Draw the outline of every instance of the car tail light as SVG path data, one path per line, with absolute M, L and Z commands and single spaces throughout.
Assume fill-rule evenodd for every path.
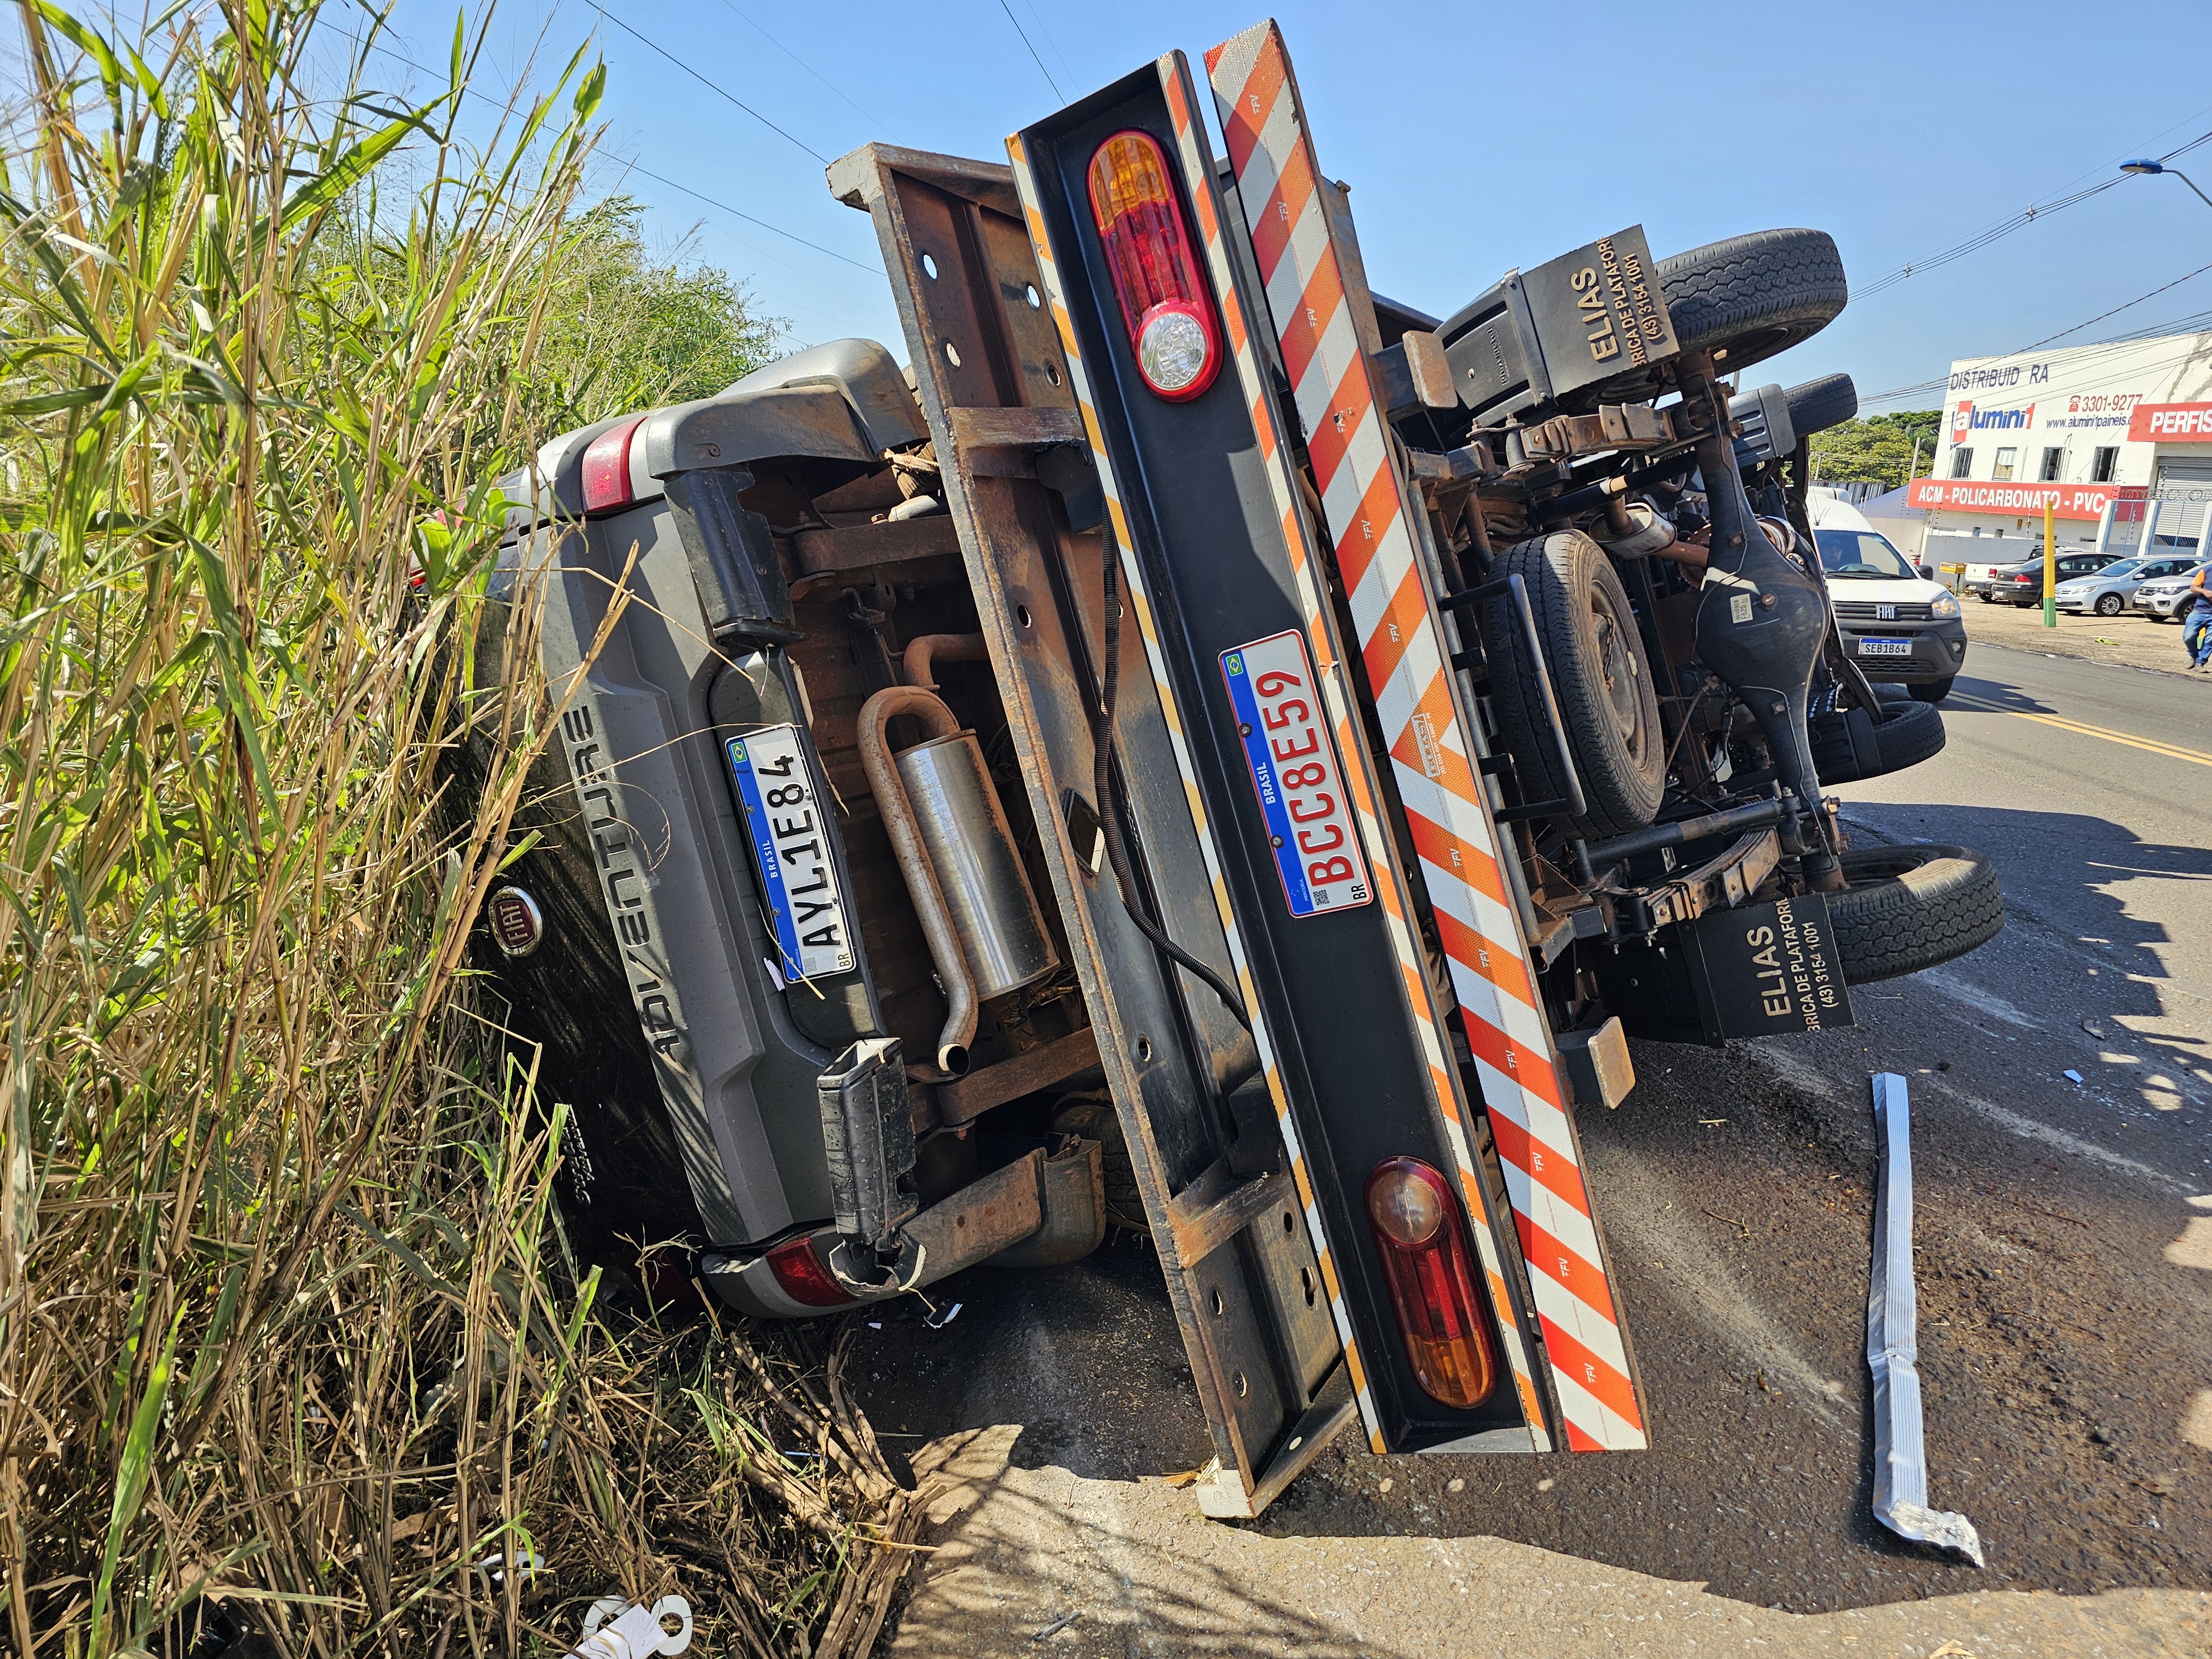
M 772 1272 L 785 1293 L 804 1306 L 825 1308 L 846 1305 L 856 1300 L 831 1274 L 809 1236 L 800 1236 L 771 1249 L 766 1256 Z
M 1443 1405 L 1472 1408 L 1491 1393 L 1498 1367 L 1482 1314 L 1482 1302 L 1459 1206 L 1448 1182 L 1437 1170 L 1413 1158 L 1398 1156 L 1378 1164 L 1367 1181 L 1364 1196 L 1371 1229 L 1413 1370 L 1423 1390 Z
M 1089 173 L 1089 195 L 1127 331 L 1140 374 L 1151 390 L 1168 401 L 1187 401 L 1202 394 L 1218 375 L 1224 351 L 1211 298 L 1203 283 L 1168 164 L 1158 142 L 1143 131 L 1126 131 L 1109 137 L 1094 154 Z
M 591 513 L 628 504 L 634 499 L 630 477 L 630 451 L 633 437 L 645 418 L 641 415 L 617 423 L 594 437 L 584 453 L 580 470 L 585 512 Z

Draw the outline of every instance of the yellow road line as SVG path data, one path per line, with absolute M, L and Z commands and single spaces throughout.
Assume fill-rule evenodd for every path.
M 2047 714 L 2008 708 L 1979 700 L 1954 695 L 1950 702 L 1973 711 L 2008 714 L 2075 733 L 2101 738 L 2167 757 L 2212 767 L 2212 756 L 2142 738 L 2134 736 Z

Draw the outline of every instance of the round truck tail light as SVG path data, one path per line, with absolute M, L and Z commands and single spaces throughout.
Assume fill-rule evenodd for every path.
M 1224 353 L 1212 303 L 1200 276 L 1197 258 L 1166 160 L 1158 143 L 1147 133 L 1132 130 L 1112 135 L 1095 152 L 1087 178 L 1090 198 L 1130 345 L 1143 379 L 1153 392 L 1169 401 L 1189 401 L 1205 392 L 1218 374 Z
M 633 437 L 646 416 L 637 416 L 615 424 L 593 439 L 584 452 L 580 469 L 585 512 L 592 513 L 628 504 L 634 499 L 630 477 L 630 451 Z
M 766 1259 L 781 1288 L 795 1301 L 805 1306 L 824 1308 L 847 1305 L 856 1300 L 836 1281 L 814 1246 L 811 1237 L 803 1235 L 770 1249 Z
M 1423 1391 L 1443 1405 L 1462 1408 L 1475 1407 L 1492 1391 L 1498 1372 L 1460 1207 L 1445 1176 L 1426 1164 L 1409 1157 L 1397 1157 L 1378 1164 L 1367 1181 L 1364 1195 L 1370 1227 L 1412 1368 Z

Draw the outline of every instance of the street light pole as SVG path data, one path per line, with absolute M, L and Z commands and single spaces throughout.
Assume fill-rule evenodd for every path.
M 2203 200 L 2209 207 L 2212 207 L 2212 197 L 2208 197 L 2184 173 L 2157 161 L 2147 159 L 2139 159 L 2121 163 L 2121 172 L 2142 175 L 2169 174 L 2180 179 Z

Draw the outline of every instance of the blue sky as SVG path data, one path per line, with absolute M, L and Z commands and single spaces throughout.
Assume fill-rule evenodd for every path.
M 1591 238 L 1640 221 L 1660 256 L 1766 226 L 1814 225 L 1836 235 L 1856 290 L 2017 213 L 2108 177 L 2123 157 L 2161 154 L 2212 131 L 2212 9 L 2199 4 L 1620 5 L 1283 5 L 1278 11 L 1310 112 L 1323 168 L 1349 182 L 1371 280 L 1382 292 L 1445 314 L 1515 265 L 1532 265 Z M 1175 47 L 1192 57 L 1263 15 L 1248 1 L 940 0 L 928 6 L 769 4 L 766 0 L 623 0 L 608 21 L 585 0 L 510 3 L 497 15 L 487 90 L 538 65 L 552 70 L 588 35 L 609 65 L 608 132 L 592 184 L 639 198 L 655 241 L 744 277 L 763 312 L 787 319 L 793 344 L 860 333 L 903 349 L 867 218 L 829 198 L 820 161 L 870 140 L 1000 160 L 1006 132 Z M 1855 304 L 1822 335 L 1763 371 L 1786 383 L 1841 368 L 1869 394 L 1940 377 L 1953 358 L 2025 348 L 2212 262 L 2212 210 L 2172 179 L 2135 179 Z M 2210 271 L 2065 339 L 2074 344 L 2212 313 Z M 441 64 L 454 12 L 432 0 L 401 0 L 393 20 L 412 57 Z M 750 115 L 640 41 L 644 35 L 757 112 Z M 2179 162 L 2212 193 L 2212 143 Z

